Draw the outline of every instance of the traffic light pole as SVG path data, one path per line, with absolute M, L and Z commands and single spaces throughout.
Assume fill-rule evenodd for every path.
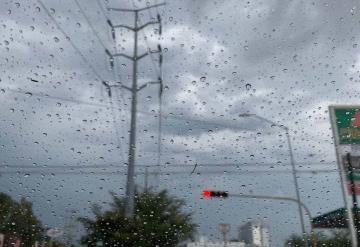
M 228 192 L 224 191 L 220 191 L 204 190 L 203 193 L 204 198 L 207 199 L 214 197 L 221 198 L 236 197 L 240 198 L 261 199 L 273 200 L 288 201 L 297 203 L 298 205 L 304 209 L 309 218 L 310 225 L 311 231 L 311 235 L 312 247 L 316 247 L 317 246 L 316 239 L 313 228 L 313 221 L 311 213 L 308 207 L 302 202 L 300 200 L 288 197 L 274 196 L 253 195 L 239 194 L 229 194 Z M 305 238 L 304 245 L 308 246 L 307 240 Z

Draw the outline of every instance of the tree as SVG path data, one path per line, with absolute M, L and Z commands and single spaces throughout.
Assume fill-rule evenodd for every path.
M 22 246 L 32 246 L 36 240 L 38 240 L 42 236 L 43 230 L 41 223 L 33 213 L 32 207 L 32 203 L 28 201 L 23 198 L 18 202 L 14 201 L 8 194 L 0 193 L 0 233 L 5 234 L 6 237 L 15 238 L 20 238 L 21 240 Z
M 348 231 L 344 230 L 332 230 L 328 233 L 318 233 L 315 235 L 315 239 L 317 246 L 336 247 L 351 247 L 351 240 L 350 240 Z M 285 246 L 298 247 L 300 247 L 304 246 L 304 243 L 301 236 L 296 235 L 292 235 L 286 242 Z M 312 246 L 312 238 L 309 236 L 305 238 L 308 240 L 308 246 Z
M 195 228 L 191 221 L 191 214 L 185 213 L 180 210 L 185 205 L 184 201 L 168 195 L 167 191 L 165 190 L 158 193 L 149 191 L 151 192 L 136 193 L 135 198 L 135 209 L 134 217 L 129 219 L 124 216 L 124 211 L 125 199 L 117 196 L 113 193 L 111 193 L 113 201 L 111 205 L 111 210 L 102 212 L 100 206 L 94 205 L 92 209 L 95 216 L 95 220 L 84 218 L 79 219 L 85 227 L 87 235 L 82 238 L 81 242 L 89 247 L 98 246 L 106 246 L 117 247 L 121 246 L 132 247 L 155 247 L 153 246 L 170 247 L 175 246 L 180 242 L 190 238 L 193 233 Z

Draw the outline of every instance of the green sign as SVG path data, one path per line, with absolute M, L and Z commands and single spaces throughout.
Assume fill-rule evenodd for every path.
M 337 144 L 343 145 L 360 144 L 360 107 L 345 107 L 343 108 L 336 108 L 334 109 L 336 125 L 339 143 Z

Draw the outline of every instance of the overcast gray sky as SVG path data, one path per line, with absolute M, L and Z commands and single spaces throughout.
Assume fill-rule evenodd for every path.
M 301 232 L 296 204 L 233 199 L 204 201 L 201 197 L 202 188 L 224 189 L 234 193 L 249 193 L 295 197 L 284 131 L 252 118 L 247 120 L 238 116 L 242 113 L 254 113 L 289 127 L 298 170 L 333 169 L 327 173 L 298 173 L 303 202 L 309 206 L 313 216 L 342 206 L 328 111 L 328 104 L 357 104 L 359 96 L 359 1 L 323 1 L 277 0 L 231 1 L 179 0 L 167 2 L 167 6 L 141 14 L 141 22 L 150 21 L 159 11 L 163 20 L 163 35 L 161 39 L 150 26 L 141 35 L 140 50 L 145 51 L 148 45 L 155 48 L 159 42 L 164 49 L 164 84 L 161 171 L 170 174 L 150 178 L 150 185 L 169 189 L 173 194 L 186 199 L 189 210 L 194 212 L 195 223 L 199 224 L 198 233 L 214 239 L 219 239 L 218 223 L 229 222 L 232 226 L 232 237 L 236 237 L 236 227 L 251 219 L 263 219 L 271 228 L 273 246 L 278 246 L 289 234 Z M 116 69 L 111 72 L 103 45 L 110 50 L 132 54 L 133 37 L 130 32 L 118 30 L 116 45 L 112 39 L 105 15 L 115 24 L 133 22 L 131 14 L 101 11 L 107 7 L 135 7 L 127 0 L 89 1 L 77 0 L 85 13 L 85 18 L 74 0 L 42 1 L 68 38 L 63 35 L 41 5 L 35 0 L 19 1 L 1 1 L 0 6 L 1 91 L 0 132 L 1 151 L 0 190 L 18 198 L 24 196 L 33 202 L 36 212 L 47 225 L 62 227 L 67 209 L 77 209 L 79 215 L 87 215 L 92 202 L 106 205 L 110 198 L 108 191 L 114 191 L 120 195 L 124 193 L 128 137 L 130 96 L 127 91 L 115 90 L 113 98 L 115 109 L 111 110 L 109 100 L 100 80 L 119 81 L 128 86 L 131 81 L 131 63 L 121 58 L 116 59 Z M 137 164 L 153 166 L 157 163 L 158 111 L 157 85 L 143 89 L 139 96 L 139 107 Z M 140 64 L 139 83 L 156 79 L 158 71 L 149 57 Z M 68 174 L 79 169 L 73 166 L 95 166 L 103 167 L 99 169 L 82 168 L 83 173 Z M 148 2 L 135 0 L 135 6 L 144 7 Z M 145 179 L 140 174 L 136 180 L 141 187 Z M 199 175 L 190 173 L 197 162 Z M 72 47 L 71 42 L 77 47 L 86 60 Z M 208 164 L 223 164 L 223 167 L 212 167 Z

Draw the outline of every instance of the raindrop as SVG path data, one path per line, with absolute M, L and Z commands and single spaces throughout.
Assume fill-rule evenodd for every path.
M 29 97 L 32 97 L 33 94 L 30 92 L 26 92 L 25 95 Z
M 62 105 L 60 104 L 62 103 L 58 102 L 57 101 L 56 106 L 60 107 Z
M 202 82 L 205 82 L 206 78 L 206 76 L 205 78 L 204 76 L 200 78 L 201 83 Z
M 81 27 L 81 23 L 77 22 L 79 23 L 76 23 L 76 25 L 79 29 Z
M 247 83 L 245 86 L 246 90 L 250 90 L 252 86 L 250 83 Z
M 246 51 L 250 48 L 247 46 L 248 45 L 244 46 L 244 50 L 246 50 Z
M 50 11 L 53 15 L 55 13 L 55 9 L 54 8 L 50 8 Z
M 16 2 L 15 5 L 18 9 L 20 7 L 20 3 Z
M 54 41 L 57 43 L 61 40 L 57 37 L 54 37 Z
M 31 175 L 27 173 L 23 175 L 25 176 L 24 177 L 26 178 L 30 176 Z
M 36 11 L 39 12 L 40 12 L 41 8 L 40 10 L 40 7 L 36 7 Z

